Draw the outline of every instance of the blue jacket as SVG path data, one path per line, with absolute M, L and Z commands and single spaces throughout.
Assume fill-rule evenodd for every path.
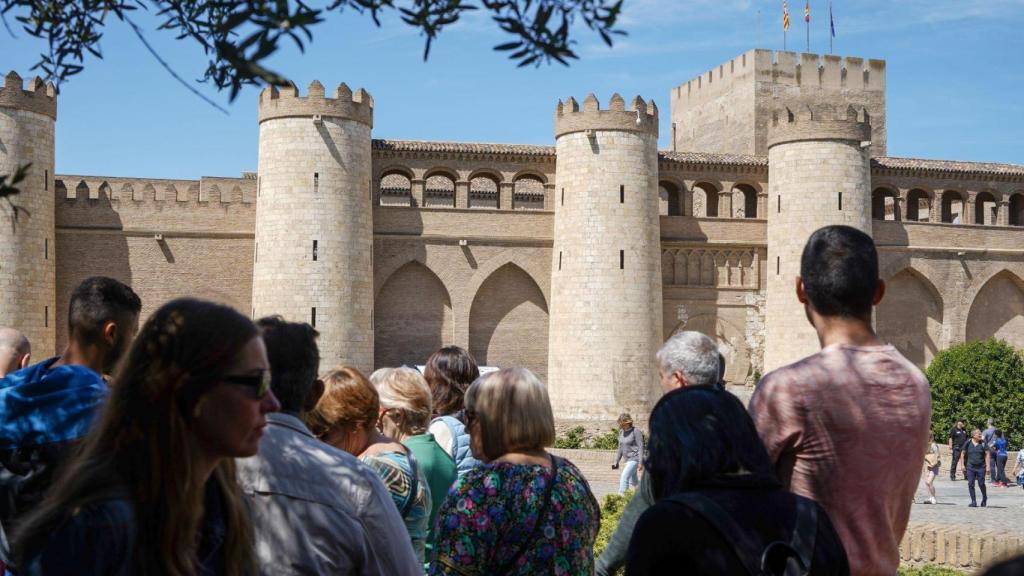
M 41 500 L 50 484 L 54 472 L 64 460 L 69 448 L 86 436 L 98 410 L 108 394 L 108 387 L 98 373 L 79 365 L 64 365 L 50 369 L 59 357 L 53 357 L 8 375 L 0 381 L 0 521 L 8 535 L 15 520 Z

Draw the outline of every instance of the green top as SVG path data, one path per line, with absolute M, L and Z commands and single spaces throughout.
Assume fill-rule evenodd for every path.
M 426 559 L 430 560 L 435 536 L 435 521 L 442 504 L 445 500 L 449 490 L 457 479 L 456 465 L 450 455 L 442 449 L 430 432 L 422 435 L 411 436 L 403 440 L 403 444 L 413 453 L 429 485 L 431 496 L 431 505 L 426 544 Z

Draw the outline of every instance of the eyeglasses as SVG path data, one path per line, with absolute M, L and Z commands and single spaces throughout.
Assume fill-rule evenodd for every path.
M 222 377 L 221 381 L 232 384 L 240 385 L 252 389 L 257 399 L 261 399 L 266 396 L 270 389 L 272 378 L 272 373 L 268 370 L 261 370 L 257 373 L 248 375 L 230 375 Z

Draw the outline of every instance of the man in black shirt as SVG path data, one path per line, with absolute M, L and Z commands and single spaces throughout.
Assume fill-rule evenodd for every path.
M 970 507 L 977 507 L 975 495 L 975 480 L 979 484 L 982 496 L 981 506 L 985 507 L 987 503 L 987 495 L 985 483 L 985 476 L 990 454 L 988 446 L 983 440 L 981 430 L 977 428 L 973 430 L 972 439 L 963 444 L 963 457 L 971 502 Z
M 950 467 L 950 479 L 955 481 L 956 469 L 961 460 L 961 454 L 962 448 L 969 438 L 968 433 L 962 420 L 958 420 L 956 424 L 951 430 L 949 434 L 949 445 L 952 455 Z

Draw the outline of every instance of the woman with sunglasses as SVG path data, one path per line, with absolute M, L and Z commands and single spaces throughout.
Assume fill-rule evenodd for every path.
M 470 576 L 554 574 L 588 575 L 593 573 L 593 546 L 599 526 L 600 510 L 586 480 L 573 464 L 546 451 L 555 439 L 554 419 L 546 387 L 534 374 L 524 368 L 512 368 L 490 373 L 472 384 L 465 394 L 465 408 L 473 455 L 484 463 L 467 472 L 447 496 L 437 517 L 435 551 L 429 574 Z
M 146 322 L 114 377 L 106 407 L 77 455 L 72 458 L 46 499 L 24 522 L 12 544 L 17 575 L 43 574 L 242 575 L 255 573 L 252 537 L 245 504 L 235 476 L 234 458 L 255 455 L 266 423 L 265 415 L 280 408 L 271 390 L 266 351 L 256 325 L 230 307 L 193 299 L 178 299 L 165 304 Z
M 314 410 L 307 415 L 306 422 L 311 431 L 326 443 L 354 455 L 378 474 L 390 492 L 409 533 L 413 547 L 421 563 L 425 561 L 425 548 L 430 510 L 430 491 L 423 471 L 408 448 L 380 431 L 381 422 L 388 412 L 381 409 L 379 393 L 356 368 L 340 367 L 331 370 L 322 378 L 326 389 Z

